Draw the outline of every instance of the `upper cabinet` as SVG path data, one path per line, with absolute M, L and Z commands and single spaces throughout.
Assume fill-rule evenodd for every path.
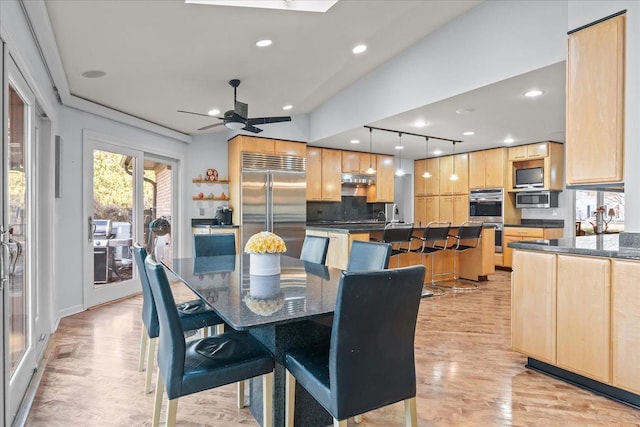
M 279 140 L 243 135 L 238 135 L 231 139 L 236 144 L 239 152 L 246 152 L 294 156 L 301 157 L 306 157 L 306 143 Z
M 507 148 L 495 148 L 497 149 L 486 150 L 469 153 L 469 189 L 502 188 L 505 186 L 505 177 Z
M 325 149 L 316 147 L 307 147 L 307 176 L 306 197 L 308 201 L 341 201 L 341 165 L 342 153 L 338 150 Z
M 469 155 L 465 153 L 452 156 L 447 156 L 439 158 L 439 195 L 456 194 L 467 194 L 469 191 Z M 459 179 L 452 180 L 451 177 L 455 173 Z
M 537 159 L 547 157 L 549 154 L 548 143 L 544 142 L 540 143 L 518 146 L 514 147 L 510 147 L 508 151 L 508 161 L 517 161 Z
M 416 196 L 426 195 L 424 196 L 439 195 L 439 169 L 440 167 L 439 158 L 429 158 L 431 159 L 416 160 L 414 163 L 414 192 Z M 422 175 L 426 172 L 429 172 L 431 176 L 426 178 Z
M 365 174 L 368 168 L 371 167 L 375 168 L 376 159 L 374 155 L 368 153 L 348 151 L 342 151 L 342 173 L 354 173 Z
M 568 40 L 566 107 L 566 181 L 569 185 L 619 183 L 623 181 L 624 145 L 624 134 L 625 50 L 625 13 L 571 33 Z
M 367 202 L 372 203 L 385 202 L 394 203 L 394 157 L 392 156 L 378 154 L 376 156 L 376 184 L 368 186 L 367 197 Z
M 505 177 L 505 187 L 511 191 L 519 190 L 515 186 L 515 178 L 516 170 L 522 169 L 543 167 L 543 185 L 540 190 L 563 190 L 563 144 L 552 142 L 541 142 L 527 145 L 512 147 L 508 149 L 507 175 Z

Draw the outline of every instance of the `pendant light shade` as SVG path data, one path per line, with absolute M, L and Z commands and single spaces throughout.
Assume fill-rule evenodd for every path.
M 425 171 L 422 175 L 423 178 L 429 178 L 432 176 L 428 169 L 428 161 L 425 165 Z M 426 143 L 425 156 L 425 160 L 428 156 L 428 147 L 429 139 L 430 138 L 426 137 Z
M 455 181 L 459 179 L 459 178 L 455 171 L 455 147 L 456 141 L 452 141 L 453 145 L 453 155 L 452 159 L 453 163 L 453 171 L 451 175 L 449 177 L 450 180 Z
M 400 162 L 399 167 L 396 171 L 396 176 L 404 176 L 405 172 L 402 167 L 402 147 L 403 149 L 402 142 L 402 133 L 399 133 L 399 148 L 400 146 L 399 158 Z
M 373 129 L 369 128 L 370 136 L 370 155 L 369 160 L 370 158 L 370 163 L 369 167 L 366 171 L 367 174 L 372 174 L 376 173 L 376 171 L 373 167 L 373 162 L 372 143 L 372 130 Z

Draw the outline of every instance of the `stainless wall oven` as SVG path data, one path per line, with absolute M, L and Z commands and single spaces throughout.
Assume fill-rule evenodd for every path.
M 495 226 L 495 252 L 502 253 L 502 239 L 503 217 L 504 216 L 503 207 L 504 192 L 502 188 L 495 189 L 478 189 L 470 191 L 470 197 L 469 218 L 473 221 L 481 221 L 487 224 Z

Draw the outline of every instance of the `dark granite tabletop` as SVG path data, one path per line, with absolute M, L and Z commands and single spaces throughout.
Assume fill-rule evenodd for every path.
M 520 249 L 567 254 L 585 255 L 590 256 L 629 259 L 640 259 L 640 246 L 632 239 L 626 239 L 619 234 L 602 234 L 600 235 L 580 236 L 573 238 L 567 238 L 543 240 L 522 241 L 509 243 L 508 246 L 515 249 Z
M 249 254 L 211 257 L 184 258 L 172 259 L 172 265 L 164 265 L 199 296 L 203 299 L 222 317 L 224 321 L 235 329 L 242 330 L 260 326 L 295 322 L 317 316 L 334 313 L 338 286 L 342 271 L 317 264 L 304 262 L 296 258 L 281 255 L 281 274 L 274 276 L 250 276 L 249 271 Z

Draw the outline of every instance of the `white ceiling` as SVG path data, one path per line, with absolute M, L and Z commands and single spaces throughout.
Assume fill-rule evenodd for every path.
M 308 114 L 328 99 L 427 35 L 477 5 L 480 1 L 387 1 L 341 0 L 326 13 L 316 13 L 187 4 L 180 0 L 122 1 L 55 0 L 45 2 L 71 94 L 190 135 L 198 128 L 215 123 L 217 119 L 178 113 L 178 109 L 204 113 L 213 108 L 224 111 L 232 108 L 233 92 L 227 81 L 235 77 L 242 80 L 238 93 L 238 100 L 248 103 L 250 117 Z M 465 141 L 455 151 L 470 151 L 497 145 L 510 133 L 519 144 L 544 140 L 564 141 L 564 67 L 561 63 L 377 122 L 363 124 Z M 365 128 L 358 128 L 313 144 L 344 149 L 368 150 L 369 133 Z M 373 132 L 373 151 L 393 154 L 398 135 Z M 424 139 L 405 136 L 403 158 L 409 159 L 425 157 Z M 535 85 L 546 92 L 538 99 L 525 99 L 521 94 Z M 102 70 L 108 74 L 93 80 L 80 75 L 87 70 Z M 359 43 L 368 44 L 368 50 L 362 55 L 353 55 L 350 50 Z M 256 48 L 255 41 L 266 38 L 273 39 L 273 46 Z M 430 151 L 439 148 L 451 150 L 451 145 L 431 140 Z M 419 117 L 430 124 L 420 129 L 410 126 Z M 475 108 L 475 113 L 462 115 L 454 114 L 459 108 Z M 285 112 L 281 107 L 291 103 L 295 108 Z M 354 137 L 363 141 L 356 146 L 349 143 Z M 476 131 L 475 136 L 462 136 L 466 130 Z M 208 131 L 224 131 L 223 126 Z

